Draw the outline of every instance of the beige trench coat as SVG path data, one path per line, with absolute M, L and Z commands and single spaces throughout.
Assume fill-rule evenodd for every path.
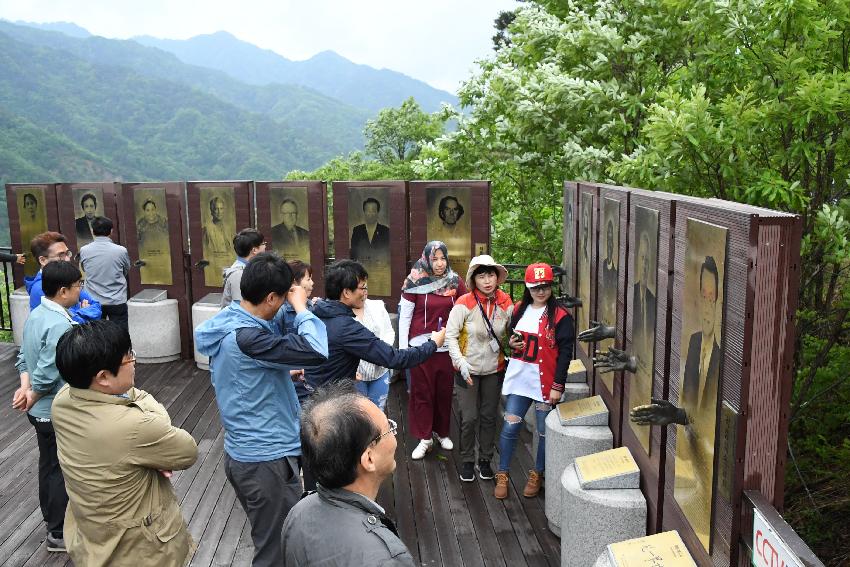
M 69 498 L 64 527 L 64 536 L 68 552 L 77 567 L 120 566 L 186 566 L 194 548 L 170 481 L 158 470 L 178 470 L 190 467 L 197 459 L 197 445 L 188 432 L 172 426 L 165 408 L 146 392 L 132 388 L 125 398 L 66 386 L 56 395 L 52 408 L 52 417 L 57 440 L 58 454 Z

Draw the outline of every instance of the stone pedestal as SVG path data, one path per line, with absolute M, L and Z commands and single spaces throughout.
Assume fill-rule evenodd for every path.
M 643 536 L 646 532 L 646 501 L 639 488 L 599 489 L 582 488 L 575 464 L 565 468 L 560 480 L 562 494 L 561 511 L 561 528 L 564 534 L 561 538 L 561 567 L 584 567 L 595 564 L 601 554 L 605 553 L 608 544 Z
M 10 296 L 10 309 L 11 321 L 13 332 L 13 341 L 16 346 L 20 346 L 22 343 L 24 326 L 30 312 L 29 301 L 29 296 L 25 287 L 22 286 L 14 291 Z
M 548 415 L 546 421 L 545 511 L 550 530 L 560 537 L 561 517 L 561 488 L 560 481 L 563 471 L 572 466 L 574 459 L 578 457 L 611 449 L 613 445 L 613 435 L 608 425 L 586 426 L 562 426 L 557 411 L 553 410 Z
M 129 300 L 127 304 L 128 310 L 128 323 L 132 344 L 139 363 L 162 363 L 179 360 L 181 351 L 180 328 L 178 303 L 176 299 L 165 299 L 152 302 L 145 299 L 146 295 L 140 293 Z
M 221 293 L 210 293 L 192 306 L 192 324 L 193 332 L 199 325 L 215 316 L 220 310 Z M 209 358 L 201 354 L 194 346 L 194 357 L 197 367 L 204 370 L 209 370 Z
M 562 402 L 567 402 L 589 397 L 591 392 L 590 386 L 585 383 L 566 383 L 564 391 L 561 398 Z

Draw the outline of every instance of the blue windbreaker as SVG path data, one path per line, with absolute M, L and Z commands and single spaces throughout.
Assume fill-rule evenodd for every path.
M 68 309 L 72 319 L 76 322 L 82 324 L 88 321 L 100 319 L 102 315 L 101 304 L 91 296 L 88 292 L 83 289 L 80 293 L 80 302 L 75 306 Z M 29 297 L 30 310 L 32 311 L 41 304 L 41 299 L 44 295 L 42 287 L 42 273 L 40 269 L 34 277 L 25 277 L 25 284 Z M 89 306 L 84 308 L 79 305 L 84 300 L 89 300 Z

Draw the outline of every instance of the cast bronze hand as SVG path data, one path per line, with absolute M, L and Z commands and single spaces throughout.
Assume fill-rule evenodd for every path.
M 597 342 L 606 339 L 610 339 L 615 337 L 616 332 L 614 327 L 604 325 L 601 322 L 590 320 L 591 328 L 584 330 L 578 334 L 578 340 L 584 342 Z
M 557 298 L 557 301 L 567 308 L 572 308 L 581 307 L 583 303 L 581 299 L 577 297 L 573 297 L 565 294 Z
M 638 406 L 630 410 L 630 418 L 632 422 L 638 425 L 654 425 L 665 426 L 672 423 L 683 425 L 688 425 L 688 417 L 686 412 L 667 400 L 651 398 L 651 405 L 646 405 Z
M 605 373 L 617 371 L 627 371 L 635 374 L 637 367 L 637 362 L 635 357 L 630 355 L 624 351 L 609 347 L 608 352 L 603 354 L 597 352 L 593 360 L 594 368 L 600 369 L 600 373 Z

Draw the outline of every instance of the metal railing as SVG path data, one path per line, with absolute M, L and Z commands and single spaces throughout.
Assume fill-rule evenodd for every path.
M 14 290 L 14 285 L 12 269 L 13 263 L 4 261 L 2 265 L 3 278 L 2 283 L 2 298 L 0 298 L 0 331 L 12 331 L 12 326 L 10 304 L 10 298 L 11 294 Z M 11 253 L 11 249 L 7 247 L 0 247 L 0 251 Z

